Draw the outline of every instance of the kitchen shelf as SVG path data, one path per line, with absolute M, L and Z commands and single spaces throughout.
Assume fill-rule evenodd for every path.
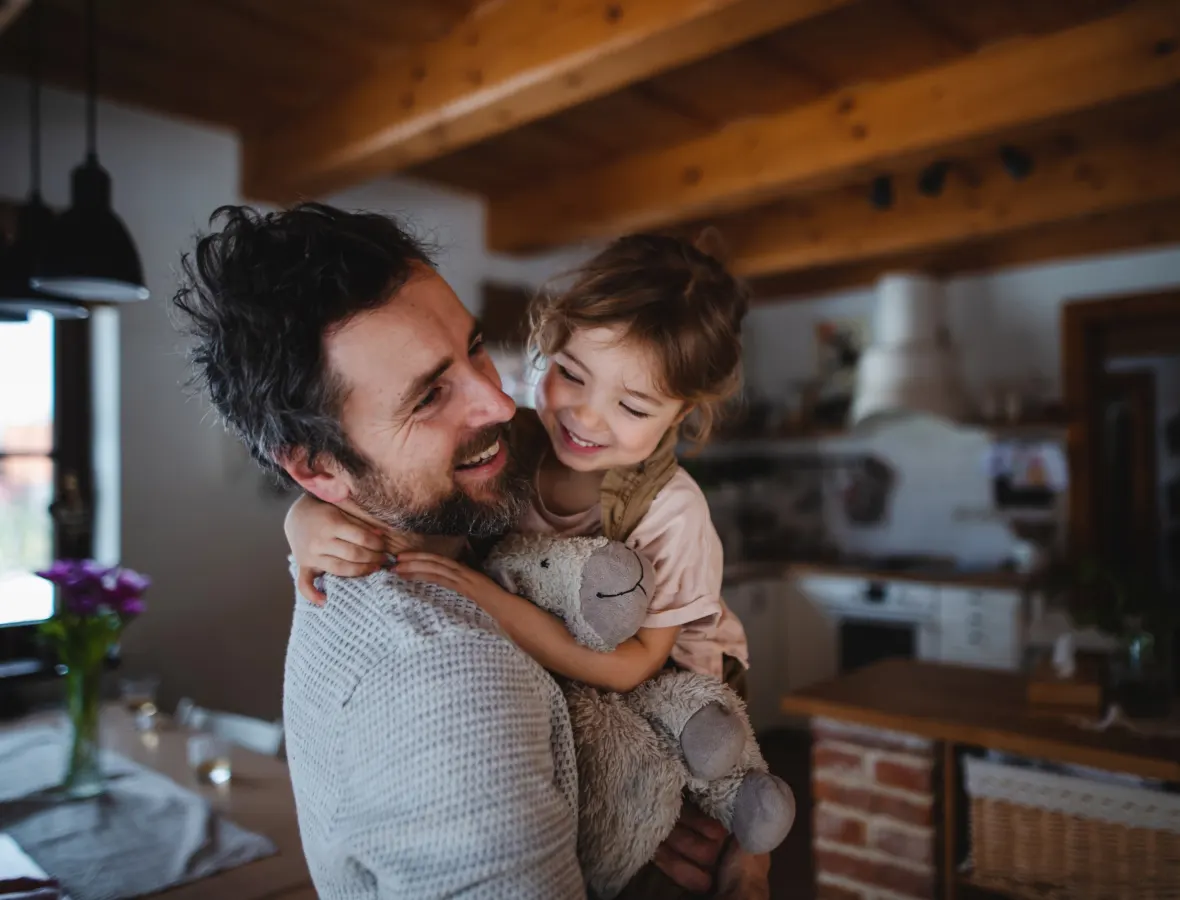
M 872 433 L 840 428 L 827 428 L 761 437 L 756 436 L 728 438 L 720 437 L 697 450 L 689 443 L 682 443 L 678 448 L 678 454 L 689 459 L 718 459 L 746 455 L 768 456 L 815 451 L 819 446 L 849 440 L 862 440 Z M 1063 441 L 1067 439 L 1070 424 L 1065 420 L 1047 419 L 1013 423 L 969 421 L 959 424 L 960 428 L 985 432 L 996 440 L 1036 440 Z
M 1066 439 L 1070 425 L 1069 421 L 1058 419 L 1046 419 L 1012 423 L 998 422 L 966 422 L 960 427 L 984 431 L 997 439 L 1060 440 Z

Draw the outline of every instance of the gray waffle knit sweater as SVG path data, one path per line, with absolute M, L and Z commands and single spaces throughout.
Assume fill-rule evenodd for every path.
M 558 686 L 540 666 L 518 649 L 474 603 L 446 589 L 405 581 L 383 572 L 357 579 L 325 578 L 328 603 L 322 609 L 298 598 L 286 661 L 284 707 L 287 749 L 303 846 L 317 893 L 325 900 L 461 897 L 552 900 L 585 896 L 576 856 L 576 763 L 566 704 Z

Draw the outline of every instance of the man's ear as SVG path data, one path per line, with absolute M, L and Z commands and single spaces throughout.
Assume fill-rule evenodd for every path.
M 314 465 L 309 465 L 308 454 L 304 448 L 293 448 L 279 456 L 276 461 L 300 487 L 322 501 L 333 504 L 338 504 L 349 499 L 351 495 L 351 480 L 345 471 L 329 456 L 322 454 L 316 459 Z

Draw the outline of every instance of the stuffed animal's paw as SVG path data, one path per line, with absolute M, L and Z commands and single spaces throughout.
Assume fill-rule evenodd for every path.
M 767 853 L 775 848 L 785 839 L 794 822 L 796 807 L 793 792 L 781 779 L 760 770 L 752 770 L 746 773 L 738 790 L 733 810 L 732 832 L 744 850 L 753 854 Z
M 680 746 L 685 763 L 690 773 L 696 778 L 709 781 L 722 777 L 735 768 L 741 759 L 747 738 L 747 734 L 743 723 L 738 715 L 721 702 L 711 702 L 699 709 L 689 718 L 680 734 Z

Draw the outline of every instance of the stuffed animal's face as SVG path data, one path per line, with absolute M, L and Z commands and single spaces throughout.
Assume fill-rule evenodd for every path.
M 654 588 L 654 571 L 646 559 L 623 544 L 603 538 L 558 538 L 550 536 L 511 535 L 497 545 L 484 565 L 484 570 L 507 590 L 520 595 L 562 618 L 573 635 L 581 643 L 596 650 L 608 651 L 637 632 L 645 618 Z

